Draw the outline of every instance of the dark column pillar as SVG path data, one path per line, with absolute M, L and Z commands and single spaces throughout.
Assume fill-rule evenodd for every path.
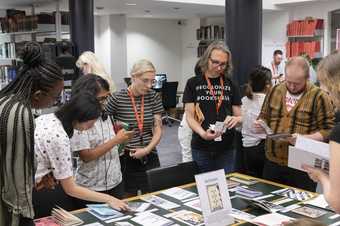
M 262 0 L 226 0 L 225 20 L 226 42 L 230 48 L 233 56 L 234 69 L 233 74 L 234 78 L 239 84 L 242 87 L 247 81 L 249 73 L 255 65 L 261 64 L 262 38 Z
M 76 50 L 76 58 L 80 54 L 85 51 L 94 51 L 94 16 L 93 9 L 94 5 L 93 0 L 69 0 L 69 6 L 71 21 L 70 32 L 71 30 L 71 41 L 75 44 Z

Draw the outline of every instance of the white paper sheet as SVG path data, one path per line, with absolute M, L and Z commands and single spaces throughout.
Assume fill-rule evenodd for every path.
M 196 199 L 195 199 L 191 201 L 185 203 L 184 205 L 185 205 L 196 210 L 201 211 L 203 210 L 201 210 L 200 199 L 198 198 Z
M 269 213 L 271 214 L 267 214 L 259 216 L 253 219 L 252 220 L 251 222 L 255 224 L 258 224 L 270 226 L 275 226 L 282 225 L 282 223 L 291 221 L 295 219 L 281 214 L 275 213 Z
M 232 224 L 234 221 L 233 217 L 230 216 L 231 210 L 232 208 L 225 176 L 224 170 L 220 170 L 214 171 L 197 175 L 195 175 L 196 184 L 200 199 L 202 212 L 204 217 L 204 222 L 206 226 L 216 226 Z
M 324 208 L 328 208 L 329 205 L 325 199 L 324 195 L 318 195 L 317 197 L 310 200 L 303 202 L 306 204 L 312 205 L 318 207 Z
M 324 158 L 324 157 L 307 151 L 302 149 L 297 148 L 292 146 L 289 146 L 288 165 L 288 167 L 303 171 L 305 171 L 306 170 L 302 169 L 302 164 L 304 164 L 309 165 L 313 167 L 320 168 L 327 171 L 329 170 L 329 156 L 328 158 Z
M 174 222 L 170 220 L 152 213 L 148 212 L 141 214 L 131 219 L 133 221 L 141 225 L 146 226 L 168 226 L 173 224 Z
M 296 140 L 295 147 L 296 148 L 318 155 L 324 158 L 329 159 L 329 144 L 322 142 L 316 141 L 302 136 L 298 136 Z
M 197 194 L 178 187 L 175 187 L 168 189 L 164 191 L 161 192 L 166 195 L 179 200 L 183 200 L 197 196 Z
M 167 210 L 175 208 L 180 207 L 178 204 L 174 203 L 160 197 L 153 195 L 149 196 L 143 197 L 141 199 L 154 205 Z

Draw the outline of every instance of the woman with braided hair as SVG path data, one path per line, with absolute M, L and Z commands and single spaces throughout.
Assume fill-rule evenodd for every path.
M 13 226 L 22 225 L 34 225 L 32 220 L 34 216 L 32 201 L 32 190 L 34 183 L 34 118 L 32 114 L 32 108 L 38 109 L 47 107 L 54 103 L 63 88 L 63 77 L 60 68 L 54 63 L 47 62 L 43 59 L 40 45 L 35 42 L 29 42 L 24 48 L 22 54 L 23 65 L 18 70 L 17 77 L 10 83 L 0 91 L 0 189 L 1 193 L 0 206 L 0 225 Z

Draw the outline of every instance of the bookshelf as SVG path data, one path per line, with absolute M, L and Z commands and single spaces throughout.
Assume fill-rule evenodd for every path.
M 323 47 L 324 37 L 323 39 L 324 31 L 324 23 L 323 19 L 306 18 L 305 20 L 299 20 L 293 21 L 287 25 L 287 36 L 288 40 L 286 44 L 286 54 L 287 58 L 298 56 L 303 54 L 307 54 L 311 58 L 319 58 L 323 56 Z
M 201 26 L 200 28 L 196 29 L 196 38 L 199 42 L 199 44 L 197 48 L 197 57 L 201 57 L 206 49 L 212 41 L 219 40 L 223 41 L 224 39 L 224 27 L 219 25 L 209 25 L 207 26 Z
M 28 41 L 36 41 L 41 44 L 43 53 L 47 59 L 56 60 L 58 53 L 58 43 L 61 39 L 70 40 L 69 15 L 67 12 L 60 12 L 57 6 L 57 11 L 52 13 L 41 13 L 37 15 L 27 16 L 24 11 L 14 10 L 10 9 L 6 11 L 6 17 L 0 19 L 0 90 L 15 78 L 17 73 L 17 68 L 21 65 L 22 60 L 18 58 L 20 52 Z M 61 96 L 56 102 L 54 106 L 43 111 L 37 111 L 36 114 L 42 114 L 55 111 L 58 105 L 67 101 L 70 96 L 72 81 L 65 81 L 64 89 Z

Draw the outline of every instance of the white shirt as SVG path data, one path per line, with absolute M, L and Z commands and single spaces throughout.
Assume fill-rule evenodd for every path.
M 255 132 L 254 123 L 260 113 L 265 97 L 265 94 L 261 93 L 253 93 L 253 98 L 252 100 L 247 97 L 246 96 L 241 99 L 242 103 L 241 109 L 242 115 L 242 142 L 244 147 L 252 147 L 257 145 L 261 142 L 262 138 Z
M 184 113 L 182 119 L 182 120 L 178 129 L 178 137 L 180 145 L 182 149 L 182 162 L 187 162 L 192 161 L 191 141 L 192 139 L 192 130 L 189 126 L 186 119 L 186 113 Z
M 62 125 L 59 119 L 52 113 L 40 116 L 35 120 L 36 124 L 34 135 L 35 142 L 34 147 L 35 155 L 37 163 L 37 170 L 35 176 L 37 183 L 45 175 L 52 172 L 54 177 L 58 180 L 66 179 L 67 178 L 73 176 L 72 161 L 71 155 L 70 142 L 69 138 Z
M 288 112 L 295 106 L 301 97 L 303 93 L 296 95 L 291 94 L 289 91 L 287 91 L 285 100 L 286 102 L 286 107 Z
M 282 79 L 284 79 L 284 66 L 285 68 L 283 61 L 278 65 L 275 65 L 274 62 L 271 62 L 269 66 L 267 67 L 271 70 L 272 74 L 273 77 L 281 74 L 283 75 L 279 78 Z M 280 83 L 279 79 L 272 79 L 272 85 L 275 85 Z
M 76 179 L 76 183 L 78 184 L 96 191 L 106 191 L 111 189 L 118 185 L 122 181 L 122 177 L 121 168 L 118 151 L 118 146 L 114 146 L 113 148 L 104 155 L 95 160 L 88 162 L 84 162 L 79 157 L 77 164 Z M 74 135 L 71 139 L 71 145 L 72 151 L 77 152 L 81 150 L 89 149 L 93 149 L 99 145 L 104 143 L 113 138 L 115 134 L 112 123 L 110 119 L 103 121 L 101 117 L 96 121 L 93 127 L 88 130 L 84 131 L 74 131 Z

